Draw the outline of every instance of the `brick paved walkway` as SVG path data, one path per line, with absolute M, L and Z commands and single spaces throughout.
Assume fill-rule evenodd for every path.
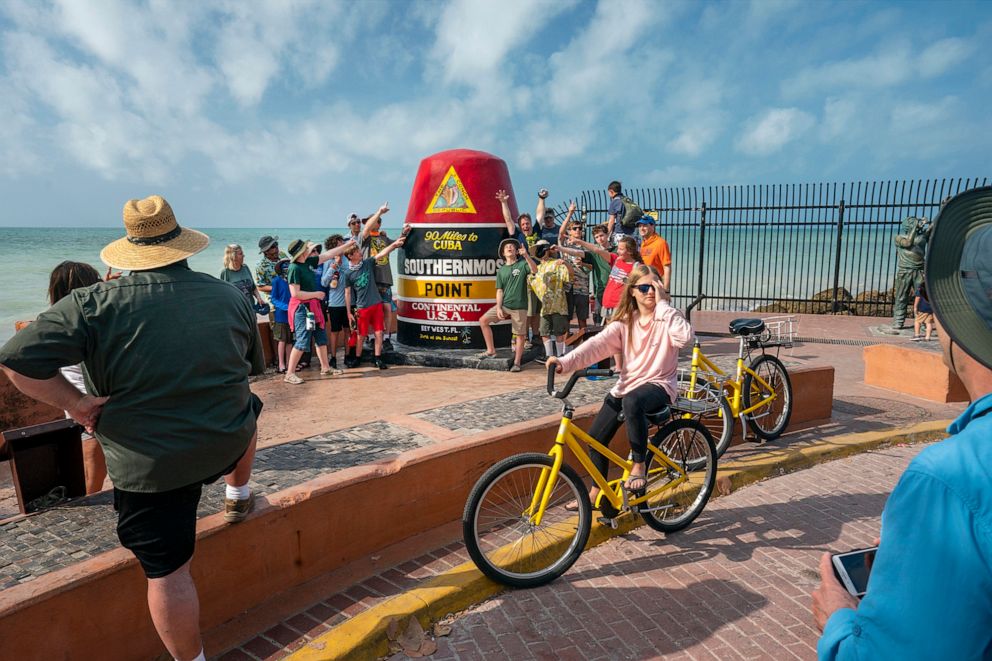
M 586 552 L 568 574 L 548 587 L 506 593 L 455 617 L 451 637 L 437 639 L 439 651 L 429 658 L 474 660 L 482 658 L 538 659 L 757 658 L 815 658 L 816 633 L 809 620 L 809 593 L 816 584 L 816 566 L 821 550 L 854 548 L 870 543 L 878 533 L 878 517 L 889 492 L 909 462 L 925 445 L 893 447 L 836 461 L 759 483 L 713 501 L 689 529 L 667 538 L 645 526 Z M 223 661 L 279 660 L 339 624 L 399 593 L 469 560 L 462 544 L 457 542 L 358 583 L 303 610 L 219 657 Z
M 818 633 L 810 622 L 809 594 L 818 583 L 816 568 L 821 551 L 867 546 L 878 535 L 880 510 L 900 474 L 924 445 L 891 448 L 832 462 L 754 485 L 713 502 L 690 529 L 668 537 L 644 527 L 586 552 L 564 578 L 540 589 L 508 592 L 455 617 L 451 636 L 439 639 L 435 660 L 495 658 L 530 659 L 684 659 L 789 658 L 814 659 Z

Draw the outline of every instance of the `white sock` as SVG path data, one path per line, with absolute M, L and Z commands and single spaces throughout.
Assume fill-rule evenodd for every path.
M 545 350 L 546 356 L 551 356 L 555 355 L 553 347 L 553 342 L 549 339 L 542 342 Z
M 247 483 L 242 486 L 236 486 L 226 485 L 225 492 L 225 498 L 231 500 L 244 500 L 248 498 L 250 494 L 250 487 Z
M 559 357 L 563 356 L 565 352 L 565 345 L 562 337 L 554 337 L 555 342 L 556 354 Z
M 201 649 L 201 652 L 194 658 L 190 661 L 206 661 L 206 658 L 203 649 Z M 178 659 L 176 659 L 176 661 L 181 661 Z
M 574 347 L 567 345 L 563 341 L 561 345 L 562 349 L 562 354 L 560 355 L 566 355 L 570 353 Z

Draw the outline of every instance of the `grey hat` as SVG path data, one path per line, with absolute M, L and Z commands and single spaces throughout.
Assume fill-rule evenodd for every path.
M 279 237 L 266 235 L 261 238 L 258 243 L 259 251 L 261 254 L 268 250 L 277 243 Z
M 951 340 L 987 368 L 992 369 L 992 187 L 983 187 L 962 193 L 949 200 L 935 219 L 927 253 L 925 273 L 927 290 L 935 315 Z

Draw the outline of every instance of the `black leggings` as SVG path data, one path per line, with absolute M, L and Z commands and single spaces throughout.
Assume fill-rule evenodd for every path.
M 617 398 L 610 394 L 607 395 L 602 406 L 589 430 L 589 435 L 607 447 L 620 427 L 619 414 L 623 411 L 633 461 L 640 463 L 646 460 L 648 423 L 645 415 L 659 411 L 671 403 L 670 397 L 665 389 L 654 384 L 645 384 L 628 393 L 623 398 Z M 610 462 L 605 456 L 595 451 L 591 451 L 591 459 L 602 474 L 606 477 Z

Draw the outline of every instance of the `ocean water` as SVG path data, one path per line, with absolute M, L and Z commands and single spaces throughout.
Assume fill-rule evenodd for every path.
M 102 276 L 106 271 L 106 266 L 100 261 L 99 254 L 103 247 L 124 235 L 123 227 L 113 228 L 0 228 L 0 259 L 5 277 L 5 284 L 0 289 L 0 342 L 4 342 L 14 334 L 15 321 L 33 319 L 48 306 L 47 292 L 50 273 L 57 264 L 67 260 L 90 263 Z M 295 237 L 319 242 L 333 233 L 348 234 L 345 228 L 322 229 L 318 228 L 198 228 L 210 237 L 210 246 L 188 260 L 194 270 L 216 275 L 222 270 L 224 249 L 228 244 L 237 243 L 244 248 L 246 265 L 253 269 L 259 257 L 257 243 L 259 238 L 267 234 L 279 237 L 282 251 Z
M 804 225 L 785 227 L 724 227 L 708 226 L 703 257 L 703 291 L 709 296 L 723 296 L 722 300 L 706 300 L 701 309 L 749 310 L 772 298 L 807 298 L 832 287 L 837 251 L 836 231 L 831 227 Z M 47 290 L 50 271 L 65 259 L 90 263 L 102 274 L 107 270 L 98 257 L 101 250 L 108 243 L 123 236 L 123 228 L 0 228 L 0 258 L 6 277 L 6 286 L 0 288 L 0 343 L 13 335 L 15 321 L 33 319 L 47 307 Z M 886 290 L 892 286 L 896 258 L 891 239 L 894 227 L 882 226 L 852 228 L 843 236 L 838 284 L 855 295 L 871 290 Z M 279 236 L 283 251 L 294 237 L 318 241 L 333 233 L 348 234 L 344 228 L 202 228 L 212 238 L 209 247 L 189 260 L 192 269 L 215 275 L 221 271 L 225 246 L 235 242 L 244 248 L 247 265 L 253 269 L 258 259 L 257 240 L 267 234 Z M 671 245 L 673 260 L 672 292 L 682 306 L 696 294 L 699 259 L 699 233 L 696 227 L 661 227 L 661 231 Z M 397 260 L 391 260 L 395 276 Z

